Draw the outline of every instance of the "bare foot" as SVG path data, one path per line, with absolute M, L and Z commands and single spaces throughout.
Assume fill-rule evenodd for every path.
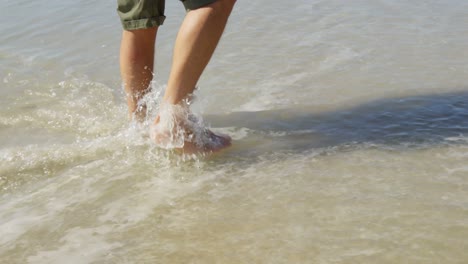
M 184 141 L 182 148 L 177 148 L 175 149 L 181 151 L 185 154 L 197 154 L 217 152 L 222 150 L 230 146 L 231 146 L 231 139 L 228 135 L 220 134 L 216 134 L 209 129 L 205 129 L 204 133 L 205 137 L 201 142 L 202 144 L 196 141 Z
M 231 144 L 231 139 L 228 135 L 218 134 L 215 133 L 210 130 L 192 114 L 190 112 L 186 106 L 172 105 L 170 106 L 165 106 L 160 109 L 160 114 L 156 117 L 153 125 L 151 128 L 151 137 L 159 147 L 167 149 L 173 149 L 181 152 L 184 154 L 197 154 L 217 152 L 230 146 Z

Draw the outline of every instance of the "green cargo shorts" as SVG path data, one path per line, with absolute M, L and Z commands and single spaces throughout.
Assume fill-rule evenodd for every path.
M 148 28 L 162 25 L 165 19 L 164 11 L 165 7 L 165 0 L 118 0 L 118 6 L 117 11 L 120 17 L 124 30 L 132 30 Z M 186 10 L 192 10 L 214 2 L 217 0 L 182 0 Z

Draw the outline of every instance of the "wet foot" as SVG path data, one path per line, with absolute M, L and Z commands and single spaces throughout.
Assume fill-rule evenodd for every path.
M 163 111 L 157 116 L 151 129 L 151 137 L 159 147 L 167 149 L 173 149 L 184 154 L 203 154 L 217 152 L 231 146 L 231 138 L 227 135 L 215 133 L 204 126 L 202 122 L 199 122 L 197 118 L 185 109 L 181 108 L 177 109 L 175 106 L 169 113 L 167 111 Z
M 205 137 L 202 141 L 202 145 L 198 142 L 188 141 L 184 141 L 182 148 L 176 148 L 176 150 L 180 151 L 185 154 L 196 154 L 211 153 L 218 152 L 230 146 L 231 146 L 231 139 L 228 135 L 220 134 L 215 133 L 207 129 L 203 132 L 205 133 Z

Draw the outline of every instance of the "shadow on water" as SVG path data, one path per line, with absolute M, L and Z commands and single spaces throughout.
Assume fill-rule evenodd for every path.
M 467 144 L 466 139 L 460 138 L 468 135 L 468 92 L 458 92 L 460 93 L 441 94 L 377 100 L 351 108 L 322 113 L 314 113 L 306 108 L 274 110 L 254 112 L 236 112 L 226 115 L 208 115 L 204 117 L 207 122 L 214 127 L 235 127 L 236 129 L 247 128 L 248 136 L 234 143 L 240 148 L 255 148 L 251 154 L 274 151 L 287 152 L 300 152 L 316 148 L 324 148 L 350 145 L 375 144 L 392 147 L 424 147 L 445 144 Z

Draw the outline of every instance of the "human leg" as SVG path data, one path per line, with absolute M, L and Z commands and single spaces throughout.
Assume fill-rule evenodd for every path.
M 228 136 L 216 134 L 192 120 L 188 104 L 183 100 L 188 98 L 193 91 L 202 73 L 209 61 L 219 41 L 236 0 L 219 0 L 199 8 L 188 11 L 179 31 L 174 48 L 173 62 L 167 88 L 163 100 L 164 116 L 158 115 L 155 120 L 155 125 L 152 130 L 152 137 L 158 144 L 164 147 L 173 147 L 186 153 L 207 152 L 217 151 L 229 146 L 232 140 Z
M 236 0 L 218 0 L 218 1 L 196 9 L 188 11 L 179 31 L 174 48 L 173 62 L 167 88 L 164 97 L 164 101 L 171 104 L 177 104 L 188 95 L 192 93 L 202 73 L 209 61 L 216 47 L 223 32 L 229 16 Z
M 145 106 L 139 106 L 138 101 L 148 92 L 150 83 L 153 76 L 153 68 L 155 48 L 155 42 L 158 26 L 163 24 L 165 18 L 164 14 L 165 0 L 118 0 L 118 13 L 121 19 L 124 30 L 122 36 L 120 52 L 120 69 L 128 106 L 128 110 L 131 117 L 140 120 L 144 118 L 146 111 Z
M 120 54 L 120 67 L 121 75 L 126 94 L 128 109 L 130 115 L 138 120 L 142 120 L 144 118 L 146 110 L 144 106 L 138 107 L 138 101 L 147 93 L 153 74 L 154 52 L 155 39 L 158 27 L 147 28 L 149 29 L 127 30 L 123 30 Z

